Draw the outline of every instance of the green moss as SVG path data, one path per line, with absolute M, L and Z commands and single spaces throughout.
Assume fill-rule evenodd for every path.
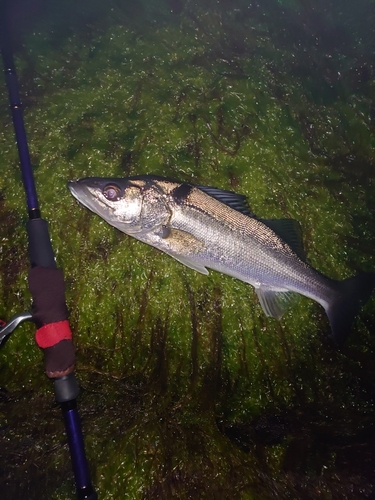
M 77 29 L 74 3 L 66 11 L 70 24 L 66 30 L 55 16 L 48 17 L 27 38 L 17 60 L 22 92 L 35 82 L 24 115 L 43 216 L 48 220 L 58 265 L 63 267 L 67 282 L 67 299 L 78 357 L 77 372 L 83 386 L 82 403 L 89 458 L 100 498 L 273 498 L 319 498 L 317 484 L 328 498 L 351 491 L 349 476 L 358 472 L 346 462 L 344 443 L 360 424 L 366 429 L 374 415 L 372 406 L 374 298 L 367 305 L 355 325 L 346 358 L 328 341 L 329 326 L 321 307 L 304 298 L 279 321 L 265 317 L 250 286 L 217 273 L 202 276 L 152 248 L 117 232 L 73 201 L 65 185 L 70 178 L 89 176 L 119 176 L 152 173 L 246 193 L 253 212 L 264 218 L 293 217 L 301 222 L 309 261 L 322 272 L 339 280 L 361 269 L 374 270 L 374 172 L 373 81 L 355 80 L 358 60 L 368 57 L 372 46 L 354 44 L 350 52 L 343 41 L 336 51 L 330 47 L 324 32 L 334 28 L 321 12 L 320 23 L 313 25 L 302 2 L 270 2 L 264 7 L 251 11 L 240 1 L 237 6 L 186 3 L 181 14 L 169 14 L 169 2 L 142 4 L 135 10 L 113 1 L 91 13 L 91 28 Z M 4 86 L 0 92 L 1 131 L 0 228 L 0 315 L 5 318 L 31 306 L 26 280 L 27 270 L 24 199 Z M 51 401 L 50 386 L 43 377 L 42 356 L 34 344 L 32 326 L 26 325 L 16 331 L 2 351 L 1 384 L 12 393 L 21 386 L 32 392 L 35 411 L 38 397 Z M 59 447 L 38 483 L 48 484 L 51 498 L 67 498 L 71 492 L 68 452 Z M 25 408 L 25 429 L 15 411 L 3 421 L 16 429 L 15 446 L 34 428 Z M 326 435 L 334 435 L 331 453 L 321 451 Z M 370 488 L 365 471 L 359 473 L 362 490 Z M 293 448 L 302 454 L 302 466 L 292 461 Z M 48 479 L 60 467 L 59 481 Z M 320 40 L 318 45 L 310 44 L 311 33 Z M 352 439 L 352 449 L 366 444 Z M 25 495 L 28 480 L 19 487 Z M 39 456 L 33 459 L 44 470 Z

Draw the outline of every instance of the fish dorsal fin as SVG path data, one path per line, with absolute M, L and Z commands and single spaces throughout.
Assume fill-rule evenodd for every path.
M 294 303 L 298 298 L 298 294 L 291 292 L 279 292 L 275 291 L 263 286 L 259 286 L 261 287 L 255 288 L 259 301 L 264 312 L 268 316 L 273 317 L 280 320 L 283 315 L 288 307 Z
M 242 213 L 251 217 L 255 217 L 248 204 L 246 196 L 235 193 L 231 191 L 226 190 L 222 190 L 214 187 L 208 186 L 197 186 L 200 190 L 212 197 L 232 208 Z
M 303 246 L 302 233 L 301 225 L 297 220 L 293 219 L 258 219 L 263 223 L 275 232 L 281 239 L 287 243 L 294 252 L 303 260 L 305 260 L 305 254 Z
M 248 216 L 259 220 L 275 232 L 281 239 L 287 243 L 296 254 L 303 260 L 305 260 L 305 254 L 303 246 L 302 233 L 300 223 L 294 219 L 259 219 L 250 209 L 246 196 L 226 190 L 222 190 L 211 186 L 196 186 L 203 192 L 232 208 Z

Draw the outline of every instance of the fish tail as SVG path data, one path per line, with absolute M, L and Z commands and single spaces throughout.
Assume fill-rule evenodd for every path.
M 364 272 L 357 275 L 337 283 L 338 291 L 334 298 L 327 308 L 326 311 L 331 327 L 334 340 L 338 345 L 342 345 L 350 334 L 352 324 L 356 315 L 359 313 L 362 307 L 369 298 L 375 286 L 375 273 L 366 273 Z

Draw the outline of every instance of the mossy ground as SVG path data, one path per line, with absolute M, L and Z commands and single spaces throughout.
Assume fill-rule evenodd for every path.
M 370 498 L 374 493 L 373 469 L 373 428 L 375 299 L 370 300 L 357 320 L 347 347 L 338 352 L 328 337 L 329 327 L 321 307 L 304 298 L 279 321 L 265 318 L 250 286 L 214 272 L 208 278 L 185 268 L 167 256 L 120 233 L 74 202 L 65 185 L 69 179 L 86 176 L 121 176 L 152 173 L 245 193 L 254 212 L 263 218 L 294 217 L 302 223 L 309 262 L 328 276 L 341 279 L 361 270 L 374 270 L 375 132 L 373 29 L 374 2 L 360 0 L 354 12 L 350 2 L 341 2 L 340 9 L 332 2 L 266 1 L 260 6 L 246 2 L 138 2 L 134 8 L 124 2 L 50 2 L 32 23 L 25 22 L 16 60 L 25 110 L 25 121 L 42 213 L 48 221 L 58 264 L 64 269 L 78 360 L 77 374 L 82 386 L 80 407 L 93 479 L 101 498 L 239 498 L 243 499 L 294 498 Z M 75 496 L 71 468 L 60 415 L 43 372 L 41 355 L 34 344 L 31 325 L 20 326 L 2 351 L 0 374 L 1 489 L 8 498 L 66 498 Z M 29 307 L 24 198 L 4 84 L 0 91 L 1 134 L 0 267 L 0 315 L 5 318 Z

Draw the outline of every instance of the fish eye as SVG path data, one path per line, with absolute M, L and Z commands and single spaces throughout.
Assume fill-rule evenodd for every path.
M 121 195 L 121 190 L 117 185 L 111 184 L 106 186 L 105 186 L 103 190 L 103 195 L 110 201 L 117 201 L 120 199 Z

